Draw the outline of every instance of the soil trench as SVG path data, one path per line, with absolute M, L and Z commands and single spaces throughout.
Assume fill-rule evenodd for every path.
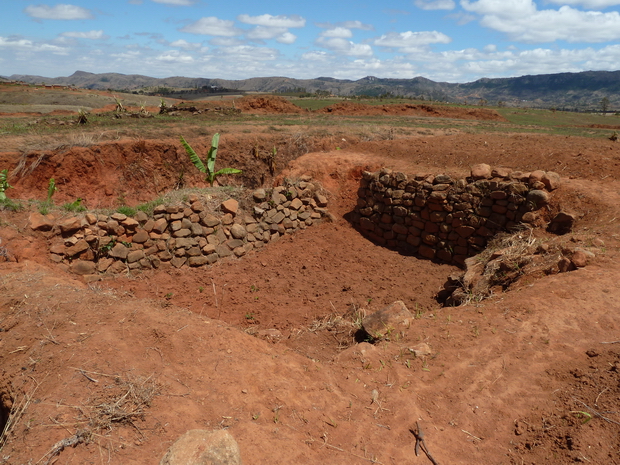
M 0 262 L 0 357 L 3 367 L 0 393 L 12 392 L 12 406 L 26 405 L 2 449 L 0 463 L 46 462 L 57 443 L 82 432 L 83 442 L 58 452 L 58 463 L 157 463 L 175 440 L 188 429 L 227 429 L 239 443 L 244 463 L 416 464 L 413 429 L 417 422 L 424 432 L 426 445 L 436 462 L 453 464 L 620 463 L 618 384 L 620 312 L 618 242 L 620 147 L 607 141 L 532 135 L 466 134 L 367 141 L 344 137 L 317 137 L 300 146 L 280 134 L 263 138 L 256 158 L 251 136 L 230 132 L 221 148 L 222 166 L 246 166 L 244 177 L 226 181 L 251 188 L 307 173 L 324 186 L 335 219 L 282 238 L 258 253 L 197 270 L 159 270 L 90 283 L 61 272 L 48 260 L 46 235 L 28 230 L 28 212 L 0 211 L 0 247 L 11 260 Z M 385 166 L 408 173 L 465 175 L 475 162 L 527 171 L 538 169 L 560 172 L 563 182 L 553 200 L 574 212 L 578 219 L 572 232 L 561 237 L 543 233 L 536 239 L 568 251 L 580 246 L 593 254 L 587 265 L 572 272 L 524 275 L 515 285 L 484 300 L 457 307 L 440 307 L 435 297 L 455 268 L 395 252 L 369 242 L 343 218 L 354 209 L 361 172 Z M 2 166 L 11 166 L 12 199 L 44 199 L 49 177 L 57 178 L 59 204 L 82 196 L 89 208 L 115 207 L 149 201 L 178 184 L 181 171 L 186 186 L 206 187 L 173 139 L 154 141 L 119 141 L 85 147 L 0 154 Z M 356 339 L 360 318 L 399 300 L 416 316 L 409 328 L 375 344 Z M 271 172 L 264 158 L 276 138 L 282 142 L 282 171 Z M 0 418 L 19 413 L 3 398 Z M 210 139 L 204 136 L 195 146 L 205 149 Z M 418 352 L 427 344 L 430 353 Z

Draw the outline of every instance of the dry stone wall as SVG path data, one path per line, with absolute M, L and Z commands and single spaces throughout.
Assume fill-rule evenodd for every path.
M 156 207 L 151 217 L 140 211 L 133 218 L 117 212 L 109 215 L 91 213 L 58 220 L 52 216 L 33 213 L 30 218 L 31 229 L 49 232 L 51 244 L 50 249 L 51 260 L 80 275 L 96 277 L 102 273 L 115 273 L 171 266 L 177 268 L 185 266 L 198 267 L 212 264 L 225 257 L 240 257 L 279 239 L 283 235 L 307 228 L 328 215 L 326 198 L 309 177 L 302 177 L 300 181 L 271 189 L 259 189 L 253 192 L 253 204 L 248 211 L 240 210 L 237 200 L 229 199 L 219 205 L 219 212 L 209 211 L 205 197 L 195 194 L 188 196 L 187 202 L 176 205 L 161 205 Z
M 540 212 L 550 201 L 550 192 L 559 187 L 560 177 L 556 173 L 539 171 L 524 173 L 499 168 L 494 170 L 487 164 L 473 166 L 469 178 L 456 179 L 444 174 L 435 175 L 421 174 L 410 175 L 385 169 L 378 172 L 364 172 L 358 193 L 357 205 L 352 215 L 352 221 L 361 232 L 376 243 L 410 252 L 424 257 L 463 266 L 466 258 L 477 254 L 485 248 L 488 240 L 500 232 L 514 229 L 525 223 L 534 223 L 538 220 Z

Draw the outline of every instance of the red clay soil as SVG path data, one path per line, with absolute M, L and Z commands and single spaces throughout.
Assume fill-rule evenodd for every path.
M 284 98 L 276 96 L 246 96 L 239 99 L 235 100 L 234 106 L 245 113 L 258 114 L 286 113 L 290 114 L 301 113 L 306 113 L 306 111 L 293 104 L 288 100 Z
M 506 121 L 506 119 L 494 110 L 486 109 L 476 109 L 452 107 L 433 105 L 398 104 L 380 105 L 370 105 L 348 102 L 343 102 L 334 104 L 316 111 L 319 113 L 325 113 L 337 115 L 363 116 L 386 115 L 392 116 L 405 115 L 465 119 L 487 120 L 496 121 Z
M 358 143 L 341 150 L 308 153 L 291 161 L 281 176 L 312 175 L 326 190 L 335 219 L 270 244 L 262 251 L 199 270 L 163 269 L 88 284 L 61 271 L 47 259 L 47 235 L 29 230 L 27 212 L 0 211 L 0 251 L 19 260 L 0 263 L 0 343 L 2 412 L 24 406 L 0 454 L 0 463 L 157 463 L 171 444 L 189 428 L 228 429 L 239 443 L 244 464 L 431 464 L 424 455 L 416 457 L 411 429 L 420 424 L 431 456 L 440 464 L 513 464 L 620 463 L 619 373 L 620 365 L 619 259 L 620 145 L 604 140 L 542 136 L 457 135 Z M 561 173 L 564 183 L 553 198 L 579 217 L 574 232 L 560 237 L 539 233 L 542 242 L 559 243 L 568 250 L 580 246 L 596 254 L 586 267 L 568 273 L 523 277 L 515 286 L 482 302 L 442 309 L 434 298 L 454 268 L 394 252 L 366 241 L 343 217 L 354 208 L 361 170 L 387 166 L 407 172 L 467 174 L 469 165 L 482 162 L 526 171 L 537 168 Z M 52 175 L 74 196 L 83 196 L 94 206 L 115 195 L 120 183 L 127 199 L 140 199 L 169 188 L 175 177 L 162 167 L 173 161 L 183 162 L 180 149 L 163 141 L 149 141 L 142 149 L 129 141 L 49 154 L 14 184 L 9 196 L 40 199 Z M 409 329 L 378 345 L 355 341 L 355 312 L 374 312 L 399 299 L 418 317 Z M 433 354 L 416 358 L 409 349 L 425 342 Z M 75 447 L 58 448 L 59 440 L 76 440 Z M 252 153 L 236 161 L 252 166 Z M 18 162 L 3 152 L 1 162 Z M 140 158 L 142 167 L 127 168 Z
M 313 113 L 338 115 L 343 116 L 375 116 L 379 115 L 394 116 L 411 116 L 432 117 L 495 121 L 508 121 L 495 110 L 480 108 L 462 108 L 437 105 L 393 104 L 385 105 L 377 105 L 349 102 L 340 102 L 328 106 L 324 108 L 312 111 Z M 190 104 L 200 109 L 218 106 L 233 106 L 244 113 L 255 114 L 293 114 L 308 113 L 308 111 L 299 107 L 285 98 L 271 95 L 259 96 L 253 96 L 249 95 L 232 101 L 208 101 L 194 102 Z

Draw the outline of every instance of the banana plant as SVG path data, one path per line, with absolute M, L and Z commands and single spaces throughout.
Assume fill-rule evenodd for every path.
M 0 201 L 3 201 L 7 199 L 5 192 L 8 189 L 13 187 L 8 183 L 8 171 L 9 170 L 5 169 L 1 171 L 0 172 Z
M 180 140 L 188 155 L 191 161 L 197 169 L 206 175 L 206 179 L 212 188 L 217 176 L 222 175 L 238 174 L 242 173 L 242 170 L 231 168 L 223 168 L 215 172 L 215 165 L 220 137 L 219 133 L 215 133 L 212 139 L 211 146 L 207 154 L 205 164 L 181 135 Z

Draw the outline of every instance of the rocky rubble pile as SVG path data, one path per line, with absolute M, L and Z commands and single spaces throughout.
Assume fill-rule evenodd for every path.
M 466 259 L 464 270 L 450 275 L 444 286 L 437 296 L 438 300 L 448 307 L 470 302 L 478 302 L 494 294 L 498 294 L 506 290 L 524 276 L 535 277 L 571 271 L 584 267 L 597 256 L 595 252 L 606 244 L 598 237 L 590 241 L 590 246 L 581 246 L 578 237 L 573 236 L 567 241 L 545 240 L 535 239 L 531 231 L 500 235 L 492 241 L 484 252 Z
M 502 168 L 492 169 L 488 164 L 473 166 L 469 178 L 456 179 L 444 174 L 435 175 L 419 174 L 411 176 L 386 169 L 374 173 L 364 172 L 358 193 L 357 205 L 351 219 L 365 236 L 379 244 L 408 251 L 430 259 L 434 259 L 463 266 L 467 258 L 476 255 L 486 248 L 487 242 L 499 232 L 513 230 L 525 223 L 534 224 L 540 220 L 541 213 L 550 202 L 550 192 L 560 186 L 560 176 L 553 172 L 536 171 L 525 173 Z M 562 229 L 567 227 L 565 217 Z
M 185 266 L 198 267 L 214 263 L 223 258 L 242 256 L 299 229 L 305 229 L 329 214 L 326 209 L 327 201 L 309 177 L 302 177 L 300 181 L 271 189 L 258 189 L 253 194 L 253 204 L 250 212 L 242 211 L 236 199 L 229 199 L 221 203 L 219 212 L 209 211 L 201 195 L 189 195 L 186 202 L 176 205 L 158 205 L 151 217 L 140 211 L 133 218 L 120 213 L 108 215 L 91 213 L 58 220 L 51 215 L 30 214 L 30 226 L 33 230 L 47 232 L 50 242 L 50 259 L 64 268 L 78 274 L 97 279 L 101 273 L 116 273 L 170 266 L 177 268 Z

